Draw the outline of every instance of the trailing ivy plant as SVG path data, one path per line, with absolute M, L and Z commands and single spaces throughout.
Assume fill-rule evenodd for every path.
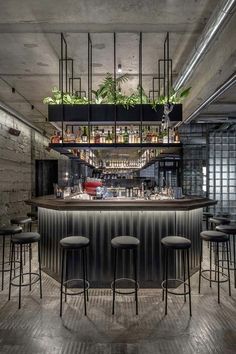
M 63 99 L 62 98 L 62 92 L 56 87 L 55 86 L 52 90 L 52 97 L 47 97 L 43 99 L 43 103 L 46 104 L 63 104 L 61 103 L 68 104 L 88 104 L 88 99 L 85 97 L 80 97 L 76 95 L 72 95 L 68 93 L 63 93 Z

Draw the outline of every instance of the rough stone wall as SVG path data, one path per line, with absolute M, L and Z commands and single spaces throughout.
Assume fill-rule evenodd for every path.
M 14 117 L 2 110 L 0 110 L 0 225 L 8 223 L 11 218 L 17 215 L 19 216 L 24 215 L 30 210 L 30 207 L 26 205 L 24 201 L 30 198 L 34 191 L 35 169 L 35 159 L 56 159 L 61 158 L 59 154 L 51 150 L 50 152 L 45 149 L 48 144 L 48 139 L 32 129 Z M 9 134 L 9 128 L 15 128 L 20 130 L 21 132 L 18 137 Z

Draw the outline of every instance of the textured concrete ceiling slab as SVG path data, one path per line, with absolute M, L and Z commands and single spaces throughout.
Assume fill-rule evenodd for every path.
M 175 79 L 181 70 L 189 54 L 194 47 L 218 0 L 161 0 L 157 1 L 149 0 L 123 0 L 115 2 L 110 0 L 50 0 L 33 1 L 29 0 L 9 0 L 1 3 L 0 20 L 0 76 L 25 97 L 42 113 L 42 125 L 45 120 L 44 116 L 47 112 L 47 107 L 42 104 L 42 99 L 50 94 L 53 86 L 58 86 L 58 62 L 60 55 L 60 32 L 64 33 L 68 46 L 68 56 L 74 59 L 74 76 L 81 76 L 83 90 L 87 91 L 87 32 L 91 30 L 91 37 L 93 45 L 93 88 L 97 87 L 107 72 L 113 72 L 113 31 L 117 31 L 117 64 L 121 64 L 124 73 L 128 73 L 130 78 L 129 83 L 126 88 L 126 93 L 136 89 L 138 82 L 138 53 L 139 39 L 138 34 L 133 32 L 143 32 L 143 86 L 147 94 L 151 87 L 152 77 L 157 75 L 157 60 L 163 57 L 163 42 L 167 31 L 170 31 L 170 55 L 173 59 L 173 74 Z M 193 87 L 191 95 L 185 105 L 186 117 L 203 100 L 210 89 L 203 83 L 207 80 L 212 90 L 234 69 L 235 48 L 225 39 L 236 38 L 232 20 L 226 35 L 224 30 L 217 38 L 214 49 L 208 52 L 208 57 L 201 64 L 189 83 Z M 30 108 L 19 95 L 13 94 L 6 84 L 0 83 L 0 98 L 6 103 L 15 107 L 30 120 L 40 120 L 40 114 Z M 226 69 L 223 64 L 231 66 Z M 220 51 L 220 55 L 213 54 Z M 223 45 L 223 54 L 221 51 Z

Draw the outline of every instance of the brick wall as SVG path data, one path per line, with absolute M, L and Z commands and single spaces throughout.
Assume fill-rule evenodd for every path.
M 2 110 L 0 110 L 0 225 L 8 222 L 11 217 L 18 215 L 25 215 L 31 208 L 24 203 L 25 200 L 29 199 L 34 192 L 35 168 L 35 159 L 61 159 L 59 154 L 52 150 L 49 153 L 45 148 L 48 144 L 48 139 L 32 129 L 14 117 Z M 9 128 L 15 128 L 20 130 L 21 134 L 17 137 L 9 134 L 8 132 Z

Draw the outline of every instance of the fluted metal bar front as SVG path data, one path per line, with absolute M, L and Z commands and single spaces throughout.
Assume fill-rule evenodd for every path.
M 189 238 L 192 242 L 192 246 L 190 256 L 190 266 L 192 270 L 196 269 L 198 263 L 200 246 L 199 239 L 199 235 L 201 230 L 202 214 L 202 208 L 192 210 L 180 211 L 137 210 L 87 210 L 63 211 L 43 208 L 39 207 L 39 226 L 42 239 L 42 265 L 44 270 L 58 281 L 60 273 L 60 253 L 59 242 L 61 238 L 72 235 L 87 236 L 90 240 L 90 244 L 88 256 L 88 278 L 92 285 L 98 287 L 109 286 L 112 279 L 112 269 L 113 255 L 111 251 L 111 239 L 116 236 L 121 235 L 129 235 L 137 237 L 140 241 L 140 245 L 138 257 L 138 271 L 140 286 L 146 287 L 159 286 L 162 280 L 162 269 L 161 238 L 170 235 L 177 235 Z M 118 258 L 117 271 L 120 277 L 132 277 L 131 256 L 125 254 Z M 79 277 L 81 270 L 81 261 L 76 254 L 71 253 L 69 257 L 67 266 L 70 277 Z M 174 277 L 181 278 L 182 276 L 181 261 L 170 255 L 170 271 Z

